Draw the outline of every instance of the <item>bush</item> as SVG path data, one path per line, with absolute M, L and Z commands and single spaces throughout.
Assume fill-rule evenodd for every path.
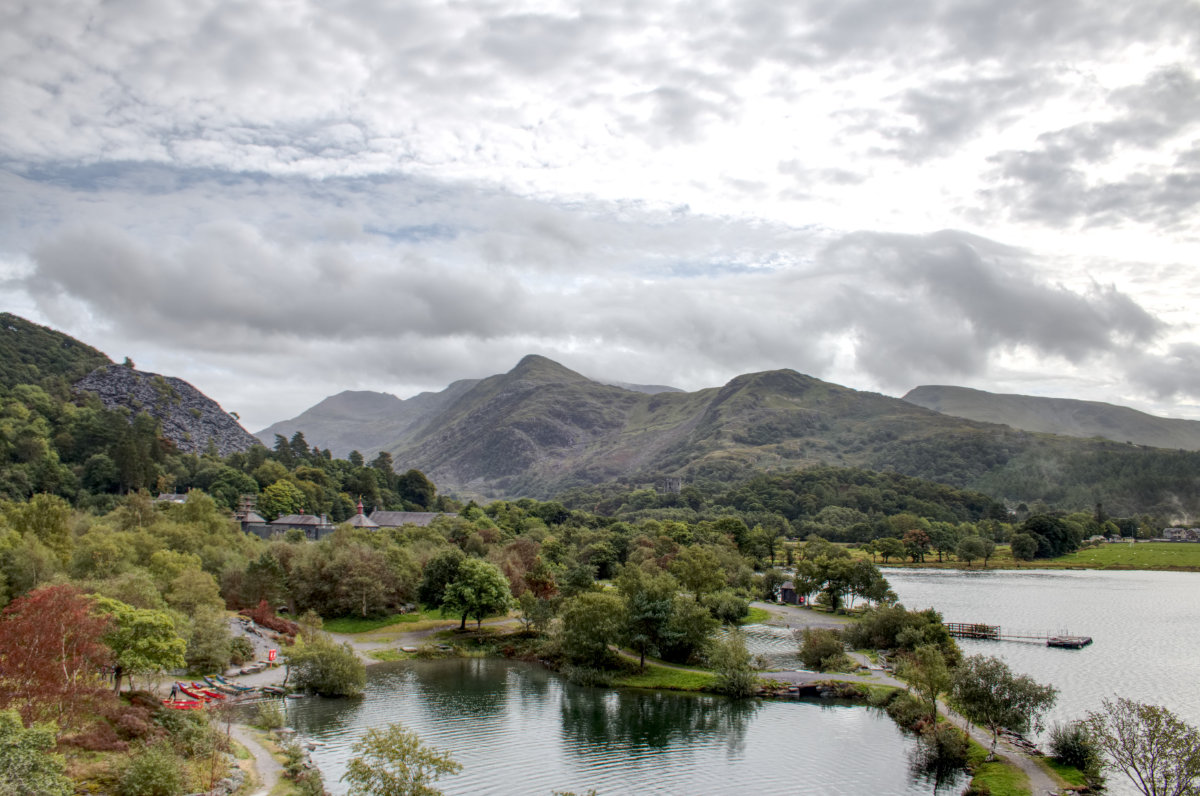
M 265 730 L 272 730 L 285 726 L 286 722 L 284 711 L 279 702 L 274 700 L 268 700 L 260 703 L 257 710 L 254 725 Z
M 818 671 L 837 671 L 849 668 L 851 663 L 845 652 L 845 645 L 842 633 L 836 629 L 807 628 L 802 631 L 802 638 L 799 657 L 806 668 Z
M 248 661 L 253 660 L 255 653 L 254 646 L 248 639 L 243 636 L 237 636 L 230 641 L 230 659 L 232 664 L 236 666 L 244 665 Z
M 169 733 L 171 746 L 180 754 L 187 758 L 201 757 L 211 754 L 218 742 L 218 736 L 209 723 L 207 716 L 199 711 L 188 711 L 160 708 L 154 716 L 154 721 Z
M 923 702 L 913 695 L 907 692 L 898 692 L 885 707 L 886 711 L 895 723 L 903 729 L 913 731 L 928 717 L 928 708 Z
M 611 687 L 616 676 L 611 671 L 584 666 L 572 666 L 568 665 L 563 668 L 561 673 L 573 684 L 594 687 Z
M 730 590 L 722 590 L 705 596 L 703 602 L 713 617 L 725 625 L 736 625 L 749 615 L 749 602 Z
M 325 634 L 315 636 L 310 642 L 307 638 L 284 652 L 297 689 L 312 692 L 324 696 L 355 696 L 361 693 L 366 683 L 365 667 L 349 644 L 338 645 Z
M 1049 731 L 1048 742 L 1052 757 L 1059 762 L 1077 769 L 1082 773 L 1089 786 L 1098 787 L 1103 781 L 1101 774 L 1103 759 L 1098 747 L 1082 721 L 1075 721 L 1065 725 L 1054 724 Z
M 160 743 L 145 747 L 131 758 L 122 773 L 118 787 L 119 796 L 177 796 L 184 792 L 182 770 L 179 761 L 166 743 Z
M 911 769 L 918 775 L 926 777 L 937 785 L 953 780 L 966 766 L 968 757 L 969 743 L 966 734 L 949 723 L 937 723 L 927 726 L 910 760 Z

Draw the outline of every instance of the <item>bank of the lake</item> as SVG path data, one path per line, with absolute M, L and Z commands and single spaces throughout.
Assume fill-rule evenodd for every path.
M 891 561 L 884 565 L 897 569 L 1011 570 L 1040 570 L 1075 569 L 1200 572 L 1200 543 L 1178 542 L 1128 541 L 1119 543 L 1106 543 L 1088 547 L 1058 558 L 1029 561 L 1014 559 L 1008 545 L 999 545 L 986 565 L 979 559 L 969 563 L 947 558 L 938 562 L 936 553 L 926 554 L 925 562 Z M 869 553 L 860 550 L 855 553 L 862 557 L 871 557 Z
M 842 794 L 848 793 L 931 794 L 933 785 L 909 774 L 909 756 L 915 743 L 879 711 L 832 702 L 729 700 L 720 696 L 632 689 L 602 689 L 577 686 L 537 665 L 499 659 L 456 658 L 433 661 L 407 661 L 371 666 L 364 698 L 351 700 L 313 698 L 287 701 L 288 721 L 306 739 L 319 742 L 312 753 L 332 793 L 345 793 L 337 781 L 345 770 L 351 744 L 368 728 L 400 720 L 428 743 L 450 751 L 464 766 L 462 774 L 440 781 L 446 793 L 549 794 L 556 790 L 583 792 L 595 787 L 601 794 L 662 793 L 718 794 L 741 790 Z
M 966 654 L 986 654 L 1002 658 L 1016 671 L 1059 688 L 1059 700 L 1049 715 L 1050 721 L 1068 721 L 1100 708 L 1101 700 L 1121 696 L 1168 707 L 1194 726 L 1200 726 L 1200 693 L 1194 685 L 1200 666 L 1200 574 L 1183 572 L 1047 570 L 973 572 L 944 570 L 886 569 L 885 574 L 905 607 L 916 609 L 932 607 L 940 611 L 946 621 L 990 623 L 1012 631 L 1090 635 L 1095 643 L 1080 650 L 1051 649 L 1043 644 L 963 640 L 959 642 Z M 1110 794 L 1131 793 L 1119 774 L 1111 778 Z

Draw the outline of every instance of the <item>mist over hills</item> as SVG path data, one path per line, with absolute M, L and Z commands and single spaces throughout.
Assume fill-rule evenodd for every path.
M 1000 394 L 962 387 L 939 385 L 922 385 L 903 396 L 903 400 L 949 415 L 984 422 L 1002 424 L 1025 430 L 1085 438 L 1096 437 L 1154 447 L 1200 451 L 1200 421 L 1158 417 L 1126 407 L 1100 402 L 1010 394 Z

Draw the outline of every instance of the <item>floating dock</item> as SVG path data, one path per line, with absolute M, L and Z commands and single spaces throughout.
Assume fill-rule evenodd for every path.
M 1047 646 L 1060 648 L 1079 649 L 1093 643 L 1092 637 L 1063 634 L 1037 633 L 1004 633 L 1001 627 L 979 623 L 943 623 L 951 637 L 984 640 L 1043 643 Z

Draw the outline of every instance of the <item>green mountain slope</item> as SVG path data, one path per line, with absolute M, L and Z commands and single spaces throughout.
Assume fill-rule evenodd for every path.
M 985 422 L 1008 425 L 1018 429 L 1078 437 L 1101 437 L 1115 441 L 1162 448 L 1200 450 L 1200 421 L 1157 417 L 1129 408 L 1100 402 L 996 393 L 954 386 L 927 385 L 915 388 L 903 397 L 905 401 L 950 415 Z
M 33 323 L 11 313 L 0 313 L 0 388 L 10 388 L 19 384 L 35 384 L 44 385 L 47 379 L 62 378 L 68 384 L 81 378 L 96 368 L 112 362 L 105 354 L 63 333 Z

